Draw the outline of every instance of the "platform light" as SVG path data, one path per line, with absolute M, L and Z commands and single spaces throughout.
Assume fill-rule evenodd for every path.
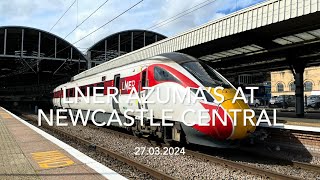
M 283 37 L 283 39 L 285 39 L 294 43 L 296 43 L 304 41 L 304 40 L 293 35 L 290 36 Z
M 220 53 L 216 53 L 212 55 L 216 56 L 221 57 L 223 58 L 228 56 L 225 55 Z
M 310 40 L 317 38 L 309 33 L 305 32 L 302 33 L 297 34 L 294 36 L 296 36 L 303 39 L 307 41 Z
M 225 51 L 220 51 L 222 52 L 215 53 L 211 55 L 202 56 L 200 59 L 203 60 L 208 61 L 208 59 L 212 61 L 210 62 L 215 62 L 211 60 L 215 60 L 223 58 L 228 57 L 229 57 L 246 53 L 252 53 L 258 51 L 265 49 L 264 48 L 254 44 L 250 44 L 252 45 L 249 45 L 241 47 L 238 48 Z
M 227 57 L 231 56 L 235 55 L 234 54 L 227 51 L 223 51 L 219 53 L 227 56 Z
M 242 54 L 243 53 L 235 50 L 229 50 L 227 51 L 236 55 Z
M 260 50 L 264 49 L 266 49 L 262 47 L 255 44 L 253 44 L 249 46 L 252 46 Z
M 212 55 L 211 55 L 204 56 L 211 59 L 217 59 L 222 58 L 214 55 L 214 54 Z
M 214 55 L 211 56 L 215 59 L 221 59 L 221 57 Z
M 237 48 L 233 50 L 235 50 L 243 53 L 248 53 L 253 51 L 247 49 L 241 48 Z
M 202 57 L 198 59 L 205 61 L 209 61 L 212 60 L 208 57 Z
M 244 46 L 243 48 L 253 51 L 257 51 L 261 50 L 261 49 L 254 46 L 248 45 L 250 46 Z
M 286 45 L 291 44 L 293 43 L 289 41 L 282 38 L 278 38 L 272 41 L 274 42 L 281 45 Z
M 320 29 L 316 29 L 318 30 L 309 31 L 309 33 L 319 38 L 320 38 Z

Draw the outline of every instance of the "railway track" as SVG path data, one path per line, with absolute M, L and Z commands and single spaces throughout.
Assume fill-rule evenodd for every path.
M 47 125 L 42 125 L 46 128 L 52 130 L 56 133 L 71 139 L 80 143 L 88 147 L 94 148 L 96 151 L 112 157 L 118 160 L 136 168 L 141 171 L 145 172 L 149 174 L 153 177 L 157 179 L 176 179 L 173 177 L 142 164 L 134 161 L 120 154 L 111 151 L 94 143 L 89 141 L 73 135 L 69 133 Z M 187 155 L 215 163 L 235 169 L 249 172 L 252 174 L 266 177 L 274 179 L 301 179 L 296 177 L 283 174 L 269 170 L 242 163 L 210 155 L 192 150 L 186 149 L 186 153 Z M 304 169 L 310 171 L 320 172 L 320 166 L 294 161 L 287 161 L 284 163 L 293 167 Z M 164 144 L 159 144 L 159 142 L 144 138 L 139 138 L 129 134 L 117 131 L 110 129 L 107 131 L 111 131 L 122 136 L 140 141 L 151 143 L 158 146 L 167 146 Z M 23 114 L 22 117 L 34 121 L 38 121 L 35 117 Z M 88 126 L 92 128 L 97 128 L 96 126 L 92 127 L 93 125 Z
M 193 156 L 196 157 L 205 159 L 212 162 L 217 163 L 223 164 L 230 167 L 241 170 L 249 171 L 251 173 L 263 176 L 274 179 L 284 179 L 282 180 L 289 179 L 300 179 L 295 177 L 282 174 L 268 170 L 263 169 L 252 166 L 237 162 L 225 159 L 212 156 L 206 154 L 187 150 L 188 154 Z
M 164 173 L 156 170 L 152 168 L 140 163 L 130 159 L 116 152 L 111 151 L 101 146 L 97 145 L 94 143 L 84 139 L 80 137 L 75 136 L 69 133 L 47 125 L 43 125 L 44 128 L 51 130 L 58 134 L 67 138 L 75 141 L 98 152 L 102 153 L 115 159 L 135 168 L 143 172 L 147 173 L 151 176 L 156 179 L 161 179 L 172 180 L 177 179 Z M 33 121 L 36 120 L 32 117 L 27 115 L 23 115 L 21 116 L 29 120 Z

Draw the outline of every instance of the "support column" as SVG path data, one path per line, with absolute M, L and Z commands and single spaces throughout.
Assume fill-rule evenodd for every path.
M 78 66 L 78 73 L 80 73 L 80 55 L 79 53 Z
M 41 48 L 41 32 L 39 32 L 38 37 L 38 58 L 40 58 Z
M 305 67 L 305 63 L 300 61 L 300 62 L 295 59 L 293 59 L 294 63 L 292 66 L 292 69 L 295 81 L 295 85 L 296 89 L 295 88 L 296 106 L 296 116 L 299 117 L 304 117 L 304 82 L 303 84 L 304 79 L 303 75 Z
M 3 54 L 6 55 L 6 51 L 7 37 L 7 29 L 5 29 L 4 34 L 4 50 Z
M 131 32 L 131 53 L 133 50 L 133 46 L 134 44 L 133 45 L 134 41 L 133 43 L 134 36 L 134 32 Z
M 73 57 L 73 48 L 71 46 L 70 53 L 70 61 L 72 61 Z
M 107 59 L 107 40 L 105 40 L 105 44 L 104 53 L 104 60 L 106 63 Z
M 20 56 L 22 57 L 23 56 L 24 44 L 24 29 L 22 29 L 21 36 L 21 52 Z
M 87 69 L 90 69 L 91 67 L 91 51 L 88 51 L 87 54 Z
M 295 79 L 295 84 L 296 88 L 295 92 L 296 100 L 296 115 L 299 117 L 304 117 L 304 91 L 303 78 L 303 74 L 304 70 L 297 72 L 296 70 Z
M 120 54 L 121 46 L 121 37 L 119 33 L 118 38 L 118 56 L 122 55 Z
M 38 79 L 37 77 L 38 82 L 38 86 L 40 83 L 40 75 L 39 70 L 40 72 L 39 65 L 41 50 L 41 32 L 39 32 L 38 37 L 38 51 L 37 66 L 37 75 Z
M 56 56 L 57 54 L 57 39 L 55 37 L 54 50 L 54 58 L 58 57 Z
M 144 30 L 143 37 L 143 47 L 147 46 L 146 45 L 146 32 Z

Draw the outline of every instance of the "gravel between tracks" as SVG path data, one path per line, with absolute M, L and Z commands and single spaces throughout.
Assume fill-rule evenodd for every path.
M 100 128 L 92 126 L 84 127 L 80 125 L 73 126 L 70 123 L 69 126 L 63 127 L 56 127 L 67 132 L 93 142 L 101 146 L 135 160 L 143 163 L 158 170 L 180 179 L 265 179 L 265 177 L 253 175 L 246 172 L 225 167 L 211 162 L 207 162 L 203 160 L 186 155 L 145 155 L 147 154 L 136 156 L 134 153 L 136 147 L 155 147 L 149 143 L 135 140 L 134 139 L 125 137 L 108 130 L 107 128 Z M 246 161 L 244 156 L 244 160 L 240 159 L 239 162 L 260 167 L 284 174 L 306 179 L 320 179 L 320 175 L 314 172 L 312 172 L 287 166 L 282 166 L 274 164 L 271 160 L 266 160 L 263 162 Z
M 148 174 L 140 171 L 130 166 L 104 154 L 97 152 L 93 150 L 88 147 L 84 147 L 84 146 L 77 143 L 76 142 L 65 137 L 57 134 L 53 131 L 43 127 L 40 127 L 42 130 L 50 134 L 59 139 L 83 153 L 101 163 L 120 174 L 129 179 L 144 179 L 148 180 L 149 179 L 154 179 Z M 32 124 L 35 126 L 37 126 L 36 122 L 30 121 L 28 122 Z
M 108 130 L 107 128 L 101 128 L 90 126 L 85 127 L 81 125 L 73 126 L 70 123 L 69 126 L 63 127 L 55 127 L 59 129 L 80 137 L 101 146 L 137 161 L 161 171 L 179 179 L 256 179 L 267 179 L 264 177 L 250 174 L 250 173 L 239 170 L 235 170 L 215 163 L 209 162 L 187 155 L 140 155 L 138 156 L 134 155 L 135 149 L 137 147 L 154 147 L 152 144 L 145 142 L 132 139 L 125 137 Z M 113 169 L 117 172 L 127 177 L 132 178 L 122 173 L 122 168 L 115 169 L 108 163 L 105 165 Z M 80 147 L 78 150 L 87 154 L 88 151 Z M 109 162 L 107 160 L 102 162 Z M 94 156 L 93 158 L 97 160 Z

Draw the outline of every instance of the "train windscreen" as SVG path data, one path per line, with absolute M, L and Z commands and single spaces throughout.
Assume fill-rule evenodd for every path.
M 213 69 L 207 65 L 201 62 L 187 62 L 180 65 L 184 68 L 190 73 L 205 86 L 208 87 L 216 87 L 220 86 L 226 88 L 232 88 L 232 85 L 227 81 L 223 78 L 222 78 L 220 74 L 218 73 Z

